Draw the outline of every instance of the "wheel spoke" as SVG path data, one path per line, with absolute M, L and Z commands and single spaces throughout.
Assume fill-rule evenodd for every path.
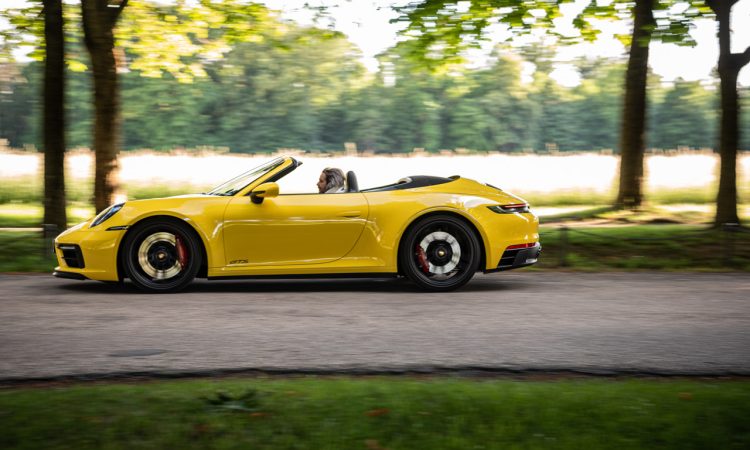
M 171 233 L 162 231 L 150 235 L 143 240 L 140 245 L 137 252 L 138 262 L 142 271 L 148 276 L 154 280 L 162 281 L 171 279 L 181 273 L 187 259 L 187 252 L 184 247 L 184 243 L 178 241 L 177 235 Z M 179 246 L 183 247 L 183 256 L 180 256 Z
M 462 271 L 462 267 L 460 263 L 462 260 L 462 251 L 460 241 L 453 235 L 455 234 L 461 237 L 461 234 L 444 227 L 427 229 L 420 233 L 421 239 L 416 247 L 415 256 L 418 266 L 426 276 L 436 280 L 442 280 L 451 278 Z

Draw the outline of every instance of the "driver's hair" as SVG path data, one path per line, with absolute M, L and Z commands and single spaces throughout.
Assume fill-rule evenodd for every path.
M 342 170 L 337 168 L 326 168 L 321 172 L 325 175 L 326 186 L 324 192 L 331 190 L 333 188 L 339 189 L 344 186 L 345 182 L 344 174 Z

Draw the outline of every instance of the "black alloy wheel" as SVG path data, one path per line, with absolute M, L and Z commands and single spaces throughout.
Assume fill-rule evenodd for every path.
M 480 245 L 476 234 L 463 220 L 447 215 L 434 215 L 420 220 L 411 227 L 403 240 L 399 253 L 400 266 L 407 277 L 424 290 L 437 292 L 454 290 L 466 284 L 478 269 L 480 258 Z
M 127 235 L 123 247 L 124 251 L 123 261 L 126 274 L 137 287 L 143 290 L 153 292 L 175 292 L 187 286 L 195 277 L 200 267 L 202 260 L 202 254 L 200 244 L 189 226 L 176 220 L 169 220 L 165 219 L 138 225 Z

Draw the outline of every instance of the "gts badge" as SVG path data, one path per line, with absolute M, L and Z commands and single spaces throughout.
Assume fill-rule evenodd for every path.
M 234 260 L 230 261 L 229 265 L 240 264 L 246 264 L 249 262 L 245 259 L 237 259 L 239 260 Z

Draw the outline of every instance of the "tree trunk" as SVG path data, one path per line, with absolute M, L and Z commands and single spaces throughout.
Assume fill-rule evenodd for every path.
M 65 86 L 64 39 L 62 5 L 62 0 L 44 0 L 43 4 L 44 12 L 45 55 L 43 101 L 44 106 L 43 117 L 44 165 L 44 223 L 56 225 L 58 233 L 67 228 L 65 184 L 64 177 L 65 127 L 64 100 Z
M 620 135 L 620 148 L 621 156 L 619 188 L 615 206 L 622 208 L 636 208 L 642 205 L 643 199 L 643 188 L 646 112 L 646 95 L 649 51 L 649 47 L 654 21 L 652 9 L 652 0 L 637 0 L 633 9 L 634 23 L 625 82 L 624 104 Z
M 742 67 L 750 61 L 750 47 L 742 54 L 732 54 L 730 45 L 731 33 L 730 25 L 731 9 L 737 0 L 720 0 L 708 2 L 715 14 L 719 29 L 718 33 L 720 50 L 718 68 L 720 80 L 721 106 L 719 143 L 720 163 L 720 172 L 716 214 L 713 226 L 719 227 L 726 223 L 739 223 L 739 218 L 737 210 L 736 166 L 737 152 L 739 140 L 739 119 L 740 109 L 738 100 L 737 83 L 738 74 Z
M 94 87 L 94 110 L 95 114 L 93 143 L 95 155 L 94 205 L 97 213 L 112 204 L 114 194 L 118 187 L 117 180 L 118 156 L 120 141 L 120 106 L 119 89 L 115 54 L 114 27 L 121 11 L 128 1 L 124 0 L 115 8 L 109 7 L 108 0 L 81 0 L 85 44 L 91 59 Z
M 737 150 L 739 138 L 738 133 L 738 123 L 739 109 L 737 87 L 737 79 L 738 73 L 732 70 L 720 71 L 721 109 L 719 150 L 720 156 L 720 174 L 715 221 L 715 226 L 720 226 L 725 223 L 739 223 L 737 208 L 736 168 Z

